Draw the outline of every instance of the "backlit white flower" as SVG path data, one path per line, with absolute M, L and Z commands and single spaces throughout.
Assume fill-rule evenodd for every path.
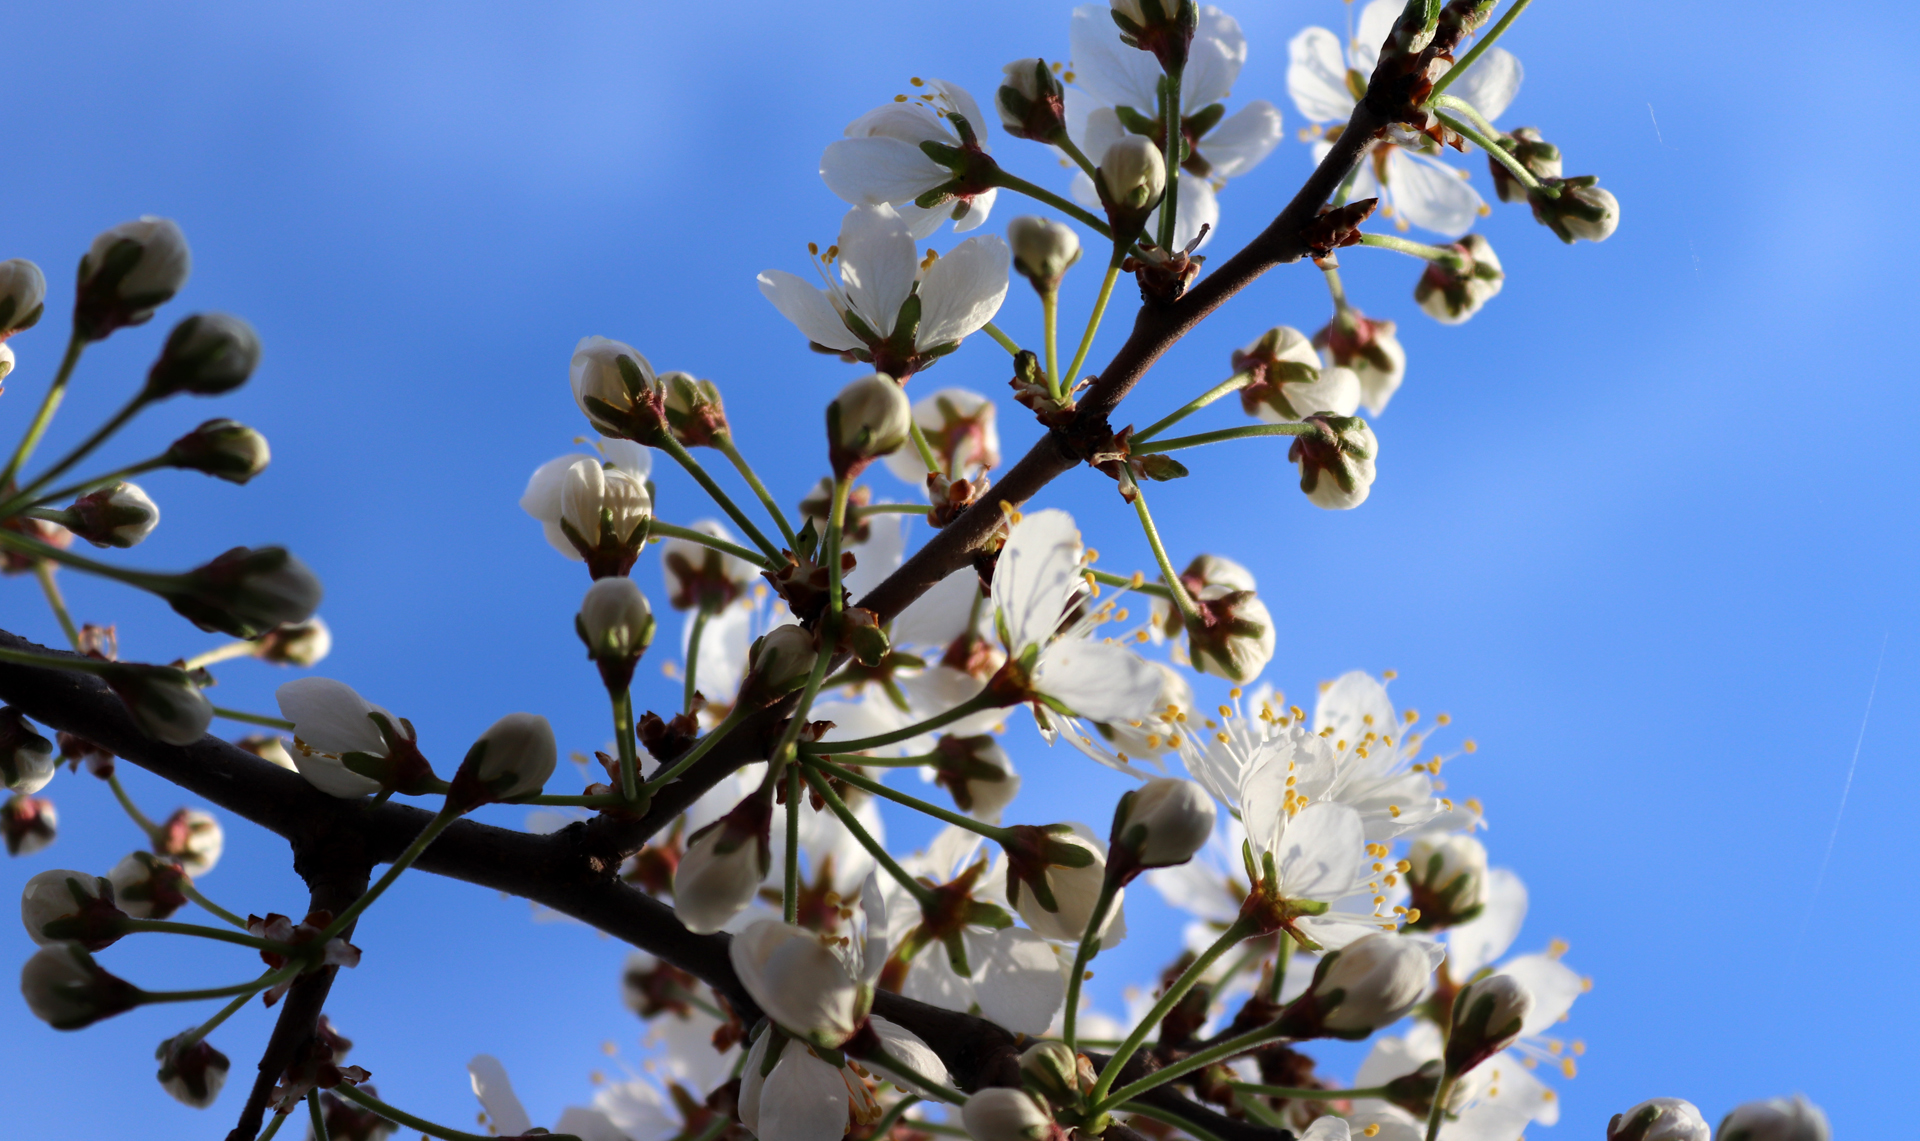
M 535 1131 L 531 1119 L 513 1089 L 505 1069 L 497 1058 L 482 1053 L 467 1063 L 472 1089 L 484 1109 L 486 1122 L 496 1136 L 517 1137 Z M 574 1135 L 584 1141 L 628 1141 L 627 1135 L 597 1109 L 570 1106 L 563 1113 L 552 1132 Z
M 913 404 L 912 414 L 945 474 L 952 478 L 974 478 L 1000 464 L 1000 445 L 996 422 L 996 407 L 989 398 L 968 389 L 948 388 L 932 392 Z M 927 468 L 916 448 L 904 448 L 885 457 L 886 467 L 901 480 L 925 491 Z
M 1461 170 L 1438 160 L 1438 147 L 1422 137 L 1398 142 L 1385 138 L 1375 143 L 1361 164 L 1346 194 L 1347 201 L 1381 197 L 1383 213 L 1404 229 L 1409 223 L 1453 237 L 1463 234 L 1488 210 Z M 1342 50 L 1342 38 L 1326 28 L 1310 27 L 1297 34 L 1289 44 L 1288 89 L 1302 115 L 1317 125 L 1346 123 L 1377 64 L 1381 47 L 1404 6 L 1396 0 L 1373 0 L 1360 13 L 1357 28 Z M 1515 56 L 1495 46 L 1482 54 L 1470 71 L 1451 84 L 1448 93 L 1469 101 L 1490 121 L 1505 111 L 1519 89 L 1523 71 Z M 1330 148 L 1337 126 L 1314 145 L 1314 162 L 1319 162 Z
M 865 1021 L 872 1002 L 873 985 L 884 960 L 884 928 L 876 934 L 880 946 L 869 949 L 863 940 L 845 945 L 819 933 L 774 920 L 760 920 L 737 933 L 729 946 L 730 959 L 742 983 L 767 1015 L 790 1034 L 834 1048 L 848 1040 Z M 862 899 L 870 912 L 878 904 Z
M 820 173 L 828 188 L 850 205 L 888 204 L 898 209 L 916 240 L 929 236 L 946 219 L 953 218 L 955 232 L 966 232 L 986 222 L 998 192 L 992 185 L 978 185 L 935 160 L 922 149 L 923 142 L 962 151 L 976 148 L 983 155 L 991 151 L 986 142 L 988 121 L 971 95 L 956 85 L 935 78 L 924 81 L 925 92 L 881 105 L 852 122 L 845 130 L 846 137 L 829 145 L 820 160 Z M 952 196 L 931 207 L 915 206 L 915 200 L 944 186 Z M 951 123 L 956 114 L 966 121 L 971 145 Z
M 577 562 L 583 557 L 559 525 L 563 515 L 563 494 L 569 471 L 582 460 L 595 460 L 606 469 L 606 478 L 619 482 L 623 491 L 629 481 L 640 490 L 636 498 L 644 497 L 647 505 L 644 509 L 650 511 L 651 501 L 646 489 L 652 466 L 652 450 L 634 442 L 602 436 L 594 446 L 600 455 L 596 457 L 573 453 L 545 462 L 533 473 L 519 502 L 525 512 L 541 523 L 544 536 L 556 551 Z M 590 533 L 598 533 L 597 513 Z M 616 496 L 616 503 L 625 504 L 627 497 Z
M 873 1125 L 885 1112 L 864 1078 L 851 1069 L 822 1060 L 804 1041 L 786 1040 L 770 1065 L 769 1052 L 775 1035 L 764 1031 L 750 1050 L 742 1072 L 738 1106 L 740 1119 L 760 1141 L 838 1141 L 847 1132 L 850 1122 Z M 873 1018 L 870 1024 L 886 1052 L 929 1080 L 945 1085 L 950 1079 L 941 1059 L 917 1037 L 882 1018 Z M 876 1067 L 877 1075 L 893 1076 Z
M 819 289 L 794 274 L 769 268 L 758 276 L 761 292 L 813 343 L 831 350 L 851 353 L 902 381 L 991 321 L 1004 299 L 1009 283 L 1010 251 L 999 234 L 968 238 L 943 257 L 921 257 L 907 220 L 888 204 L 856 205 L 843 219 L 839 241 L 815 267 L 825 286 Z M 837 261 L 837 280 L 827 269 Z
M 368 702 L 346 684 L 322 677 L 304 677 L 289 682 L 276 689 L 276 700 L 283 717 L 295 723 L 292 758 L 301 775 L 322 792 L 345 799 L 379 792 L 380 782 L 350 770 L 340 761 L 344 755 L 355 752 L 385 758 L 390 748 L 369 714 L 377 714 L 398 730 L 401 722 L 385 709 Z

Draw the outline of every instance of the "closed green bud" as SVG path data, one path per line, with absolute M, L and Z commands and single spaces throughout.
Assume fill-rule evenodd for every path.
M 166 466 L 178 469 L 199 471 L 236 484 L 244 484 L 264 470 L 270 461 L 270 450 L 266 439 L 254 429 L 231 419 L 220 418 L 207 421 L 172 443 L 163 457 Z
M 179 323 L 170 334 L 160 356 L 150 370 L 144 396 L 152 401 L 183 392 L 204 396 L 222 394 L 242 386 L 257 366 L 261 355 L 260 341 L 250 325 L 238 317 L 220 313 L 193 314 Z

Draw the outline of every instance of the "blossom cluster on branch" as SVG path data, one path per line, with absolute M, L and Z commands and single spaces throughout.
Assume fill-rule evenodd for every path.
M 255 371 L 261 345 L 238 317 L 201 313 L 179 322 L 129 403 L 72 451 L 35 470 L 36 449 L 88 345 L 149 319 L 186 284 L 192 258 L 177 225 L 148 217 L 103 232 L 81 260 L 69 346 L 0 478 L 0 553 L 8 573 L 35 576 L 72 651 L 0 643 L 0 766 L 11 794 L 0 823 L 13 856 L 35 856 L 55 840 L 58 815 L 42 792 L 63 761 L 107 783 L 147 842 L 106 874 L 51 868 L 24 882 L 22 920 L 40 948 L 21 969 L 26 1005 L 53 1028 L 72 1031 L 143 1004 L 225 1002 L 158 1050 L 162 1088 L 188 1105 L 213 1105 L 230 1067 L 209 1036 L 257 999 L 281 1013 L 231 1138 L 262 1138 L 301 1118 L 313 1137 L 471 1136 L 383 1101 L 323 1010 L 337 971 L 379 958 L 354 942 L 356 921 L 411 866 L 505 888 L 637 944 L 621 987 L 661 1050 L 656 1064 L 537 1129 L 494 1057 L 467 1064 L 491 1134 L 613 1141 L 904 1141 L 945 1133 L 987 1141 L 1188 1136 L 1197 1141 L 1510 1141 L 1560 1115 L 1553 1082 L 1573 1078 L 1583 1046 L 1556 1031 L 1587 986 L 1557 943 L 1517 954 L 1528 891 L 1482 844 L 1482 804 L 1450 793 L 1456 761 L 1476 748 L 1388 695 L 1393 674 L 1343 673 L 1302 706 L 1262 681 L 1281 639 L 1253 571 L 1221 553 L 1173 557 L 1148 506 L 1191 476 L 1173 453 L 1205 445 L 1278 446 L 1310 507 L 1347 511 L 1368 500 L 1380 471 L 1377 421 L 1408 373 L 1394 323 L 1364 315 L 1345 295 L 1337 251 L 1370 246 L 1419 259 L 1413 297 L 1439 323 L 1463 323 L 1502 290 L 1501 262 L 1473 224 L 1490 209 L 1457 156 L 1484 154 L 1494 190 L 1568 243 L 1609 237 L 1620 205 L 1531 126 L 1500 130 L 1523 70 L 1498 42 L 1526 2 L 1372 0 L 1344 35 L 1313 26 L 1291 40 L 1288 85 L 1315 173 L 1255 240 L 1209 269 L 1207 249 L 1235 181 L 1285 141 L 1280 107 L 1233 96 L 1248 44 L 1230 14 L 1189 0 L 1116 0 L 1071 12 L 1067 59 L 1015 59 L 982 104 L 963 84 L 919 77 L 824 146 L 818 173 L 847 207 L 833 244 L 809 246 L 810 277 L 769 267 L 758 286 L 809 347 L 856 366 L 824 410 L 821 480 L 798 497 L 769 489 L 737 442 L 720 386 L 596 334 L 573 349 L 570 394 L 597 439 L 533 471 L 520 503 L 551 547 L 588 571 L 574 626 L 610 713 L 612 744 L 575 755 L 580 791 L 553 792 L 562 743 L 605 731 L 506 712 L 455 763 L 426 755 L 413 719 L 336 679 L 304 675 L 278 688 L 278 716 L 212 707 L 211 668 L 236 657 L 310 668 L 330 650 L 317 579 L 286 550 L 239 547 L 179 575 L 133 570 L 71 550 L 134 547 L 158 525 L 159 507 L 130 477 L 171 467 L 244 483 L 268 464 L 266 441 L 233 420 L 211 419 L 146 462 L 84 478 L 68 474 L 153 402 L 233 391 Z M 1264 331 L 1231 356 L 1228 375 L 1138 429 L 1113 415 L 1136 381 L 1189 330 L 1267 269 L 1310 258 L 1328 286 L 1331 315 Z M 313 898 L 285 914 L 229 911 L 201 890 L 222 851 L 222 826 L 204 810 L 148 818 L 117 780 L 125 758 L 287 837 Z M 236 640 L 172 664 L 121 662 L 112 627 L 74 625 L 57 583 L 63 568 L 157 594 L 192 623 Z M 266 970 L 239 983 L 182 991 L 144 990 L 97 959 L 132 935 L 192 936 L 257 952 Z M 1192 921 L 1124 1011 L 1100 1010 L 1081 993 L 1094 959 L 1128 937 L 1126 897 L 1144 881 Z M 1081 467 L 1110 482 L 1153 557 L 1151 568 L 1110 574 L 1067 512 L 1030 503 L 1049 482 Z M 1114 804 L 1023 802 L 1017 760 L 1051 748 L 1050 764 L 1096 763 L 1138 782 Z M 672 704 L 638 711 L 632 682 L 657 633 L 654 604 L 631 575 L 655 557 L 683 633 Z M 1821 1111 L 1798 1097 L 1740 1105 L 1717 1128 L 1720 1141 L 1827 1138 Z M 1703 1141 L 1714 1133 L 1690 1103 L 1658 1097 L 1613 1117 L 1608 1141 Z M 0 335 L 33 327 L 48 295 L 38 268 L 0 263 Z M 1099 372 L 1085 368 L 1124 275 L 1141 297 L 1131 335 Z M 1091 249 L 1098 300 L 1061 342 L 1061 283 Z M 888 846 L 881 802 L 946 825 L 919 851 Z M 1371 1042 L 1351 1082 L 1325 1074 L 1307 1045 L 1318 1038 Z M 1032 413 L 1047 435 L 1004 473 L 997 419 Z M 1044 343 L 1023 348 L 993 322 L 1031 287 Z M 1011 405 L 975 387 L 908 388 L 934 367 L 1008 384 Z M 662 497 L 651 476 L 664 463 L 685 471 L 710 505 Z M 519 835 L 466 819 L 496 803 L 535 805 Z M 228 747 L 203 736 L 215 716 L 274 730 Z M 1170 430 L 1231 395 L 1239 417 L 1185 436 Z M 1012 171 L 1021 154 L 1071 175 L 1058 191 Z M 1045 211 L 983 230 L 1019 198 Z

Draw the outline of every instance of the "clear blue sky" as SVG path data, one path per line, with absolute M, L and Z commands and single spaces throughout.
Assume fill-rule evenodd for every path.
M 1890 866 L 1919 787 L 1905 730 L 1920 713 L 1913 368 L 1906 362 L 1914 243 L 1886 191 L 1915 182 L 1914 154 L 1878 120 L 1902 104 L 1919 20 L 1896 4 L 1726 9 L 1631 0 L 1607 9 L 1542 0 L 1506 41 L 1528 70 L 1507 124 L 1539 124 L 1567 153 L 1567 173 L 1598 172 L 1623 201 L 1623 227 L 1607 245 L 1565 249 L 1513 207 L 1484 225 L 1508 271 L 1507 290 L 1464 329 L 1440 329 L 1410 304 L 1415 264 L 1387 253 L 1344 255 L 1356 303 L 1402 322 L 1411 376 L 1383 419 L 1380 482 L 1361 511 L 1324 514 L 1293 493 L 1277 446 L 1196 454 L 1194 480 L 1156 493 L 1172 547 L 1239 557 L 1257 572 L 1283 627 L 1270 680 L 1296 696 L 1349 668 L 1399 669 L 1402 702 L 1451 713 L 1482 749 L 1449 769 L 1454 790 L 1487 802 L 1491 851 L 1534 889 L 1522 950 L 1561 936 L 1595 985 L 1565 1028 L 1590 1046 L 1553 1137 L 1595 1137 L 1609 1115 L 1649 1095 L 1688 1096 L 1713 1119 L 1738 1100 L 1804 1089 L 1847 1137 L 1884 1124 L 1885 1097 L 1916 1064 L 1911 876 Z M 584 576 L 551 552 L 515 504 L 528 473 L 584 428 L 565 390 L 565 360 L 580 335 L 607 334 L 722 385 L 743 443 L 788 498 L 817 479 L 816 410 L 850 370 L 804 349 L 752 282 L 763 267 L 801 270 L 806 240 L 830 241 L 843 208 L 813 174 L 819 151 L 847 121 L 926 74 L 988 94 L 1008 58 L 1065 55 L 1068 4 L 794 5 L 227 3 L 20 6 L 9 19 L 6 173 L 0 255 L 38 260 L 54 282 L 47 323 L 13 342 L 22 360 L 0 414 L 18 426 L 52 370 L 76 260 L 96 231 L 142 212 L 177 218 L 196 252 L 192 284 L 160 321 L 90 351 L 53 443 L 70 442 L 128 394 L 173 316 L 226 308 L 255 322 L 267 348 L 257 379 L 232 400 L 165 407 L 108 453 L 130 462 L 209 414 L 241 417 L 270 436 L 275 466 L 244 491 L 184 474 L 149 479 L 166 520 L 128 565 L 183 567 L 236 543 L 287 542 L 324 575 L 338 648 L 323 670 L 417 721 L 430 754 L 452 761 L 483 726 L 512 709 L 547 713 L 571 748 L 602 740 L 603 701 L 570 629 Z M 385 1096 L 451 1123 L 473 1120 L 462 1064 L 477 1049 L 503 1056 L 538 1121 L 585 1097 L 605 1040 L 637 1062 L 637 1026 L 616 1001 L 620 946 L 577 927 L 533 925 L 524 902 L 411 876 L 361 929 L 367 960 L 338 984 L 331 1008 Z M 205 1138 L 225 1133 L 270 1020 L 254 1010 L 215 1036 L 235 1062 L 235 1087 L 205 1115 L 175 1105 L 150 1080 L 152 1045 L 194 1021 L 186 1010 L 143 1011 L 78 1035 L 49 1032 L 15 1000 L 0 1002 L 0 1068 L 15 1136 Z M 1267 97 L 1285 108 L 1289 141 L 1225 195 L 1216 255 L 1249 238 L 1309 168 L 1284 85 L 1286 39 L 1309 22 L 1339 26 L 1338 2 L 1231 5 L 1252 45 L 1234 100 Z M 1316 273 L 1294 266 L 1252 287 L 1158 368 L 1129 406 L 1142 423 L 1226 374 L 1228 352 L 1277 322 L 1315 328 L 1327 305 Z M 12 885 L 45 866 L 107 869 L 134 840 L 99 784 L 65 775 L 48 788 L 64 815 L 57 846 L 4 872 Z M 276 840 L 236 823 L 206 890 L 242 909 L 294 911 L 304 898 Z M 162 661 L 212 644 L 156 605 L 67 578 L 83 618 L 120 622 L 127 655 Z M 1081 472 L 1056 487 L 1112 568 L 1148 557 L 1106 479 Z M 1023 738 L 1016 754 L 1034 802 L 1099 789 L 1083 816 L 1102 824 L 1118 786 Z M 128 944 L 105 960 L 145 985 L 208 985 L 218 953 L 180 961 Z M 1003 392 L 1005 357 L 982 340 L 923 381 Z M 0 624 L 50 641 L 58 636 L 27 579 L 0 582 Z M 246 663 L 220 670 L 222 703 L 266 709 L 281 675 Z M 1103 967 L 1096 989 L 1148 973 L 1168 949 L 1137 937 Z M 697 515 L 685 480 L 660 479 L 667 518 Z M 1053 174 L 1038 149 L 1002 140 L 997 152 L 1028 173 Z M 1002 323 L 1029 338 L 1038 321 L 1018 289 Z M 138 773 L 131 786 L 153 812 L 175 800 Z M 1173 916 L 1137 891 L 1135 931 Z M 23 961 L 28 940 L 0 928 L 0 961 Z M 642 704 L 672 700 L 650 664 Z M 1010 455 L 1036 433 L 1008 416 Z

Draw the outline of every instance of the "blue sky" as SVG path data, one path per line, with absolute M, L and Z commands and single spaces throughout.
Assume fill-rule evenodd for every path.
M 1867 1129 L 1914 1062 L 1913 888 L 1889 863 L 1918 787 L 1904 730 L 1920 712 L 1920 624 L 1915 621 L 1915 372 L 1903 358 L 1914 241 L 1879 188 L 1911 185 L 1916 164 L 1869 110 L 1892 106 L 1917 17 L 1889 3 L 1742 9 L 1633 2 L 1608 9 L 1541 2 L 1506 40 L 1528 71 L 1506 125 L 1535 124 L 1622 199 L 1624 224 L 1611 242 L 1567 249 L 1511 206 L 1484 225 L 1509 274 L 1505 291 L 1463 329 L 1441 329 L 1410 304 L 1415 262 L 1370 250 L 1342 255 L 1355 303 L 1399 322 L 1412 366 L 1385 417 L 1380 482 L 1360 511 L 1320 513 L 1291 489 L 1281 451 L 1252 445 L 1193 454 L 1194 477 L 1153 497 L 1175 552 L 1214 550 L 1250 565 L 1281 622 L 1271 681 L 1297 698 L 1349 668 L 1398 669 L 1401 703 L 1451 713 L 1481 751 L 1449 768 L 1454 791 L 1487 803 L 1490 850 L 1534 891 L 1521 950 L 1563 937 L 1594 986 L 1565 1029 L 1590 1047 L 1553 1135 L 1585 1136 L 1644 1096 L 1688 1096 L 1713 1119 L 1739 1100 L 1804 1089 L 1846 1135 Z M 499 714 L 523 708 L 553 717 L 568 748 L 603 737 L 603 700 L 570 628 L 584 576 L 549 550 L 515 504 L 528 473 L 584 429 L 563 380 L 575 340 L 603 333 L 722 385 L 743 446 L 788 499 L 817 479 L 816 409 L 852 372 L 805 347 L 753 287 L 761 268 L 803 269 L 807 240 L 830 241 L 843 208 L 814 176 L 819 151 L 847 121 L 927 74 L 988 93 L 1008 58 L 1065 54 L 1068 6 L 497 4 L 255 4 L 32 6 L 9 20 L 9 138 L 0 255 L 38 260 L 54 284 L 46 323 L 12 342 L 22 361 L 0 413 L 17 426 L 52 371 L 76 258 L 97 230 L 143 212 L 177 218 L 196 251 L 193 282 L 161 320 L 90 350 L 51 445 L 74 441 L 132 390 L 171 320 L 199 308 L 244 314 L 266 343 L 257 379 L 230 400 L 164 406 L 107 451 L 137 460 L 208 415 L 235 415 L 270 437 L 275 466 L 245 490 L 178 473 L 148 479 L 166 521 L 127 565 L 188 566 L 236 543 L 286 542 L 322 573 L 338 647 L 324 669 L 418 723 L 429 754 L 450 763 Z M 637 1025 L 616 1003 L 620 946 L 577 927 L 531 924 L 524 902 L 411 876 L 361 929 L 366 963 L 343 978 L 330 1007 L 387 1097 L 453 1124 L 472 1120 L 462 1064 L 477 1049 L 501 1055 L 539 1121 L 590 1095 L 587 1072 L 638 1060 Z M 184 1010 L 142 1011 L 78 1035 L 46 1031 L 16 1002 L 0 1003 L 8 1126 L 22 1135 L 201 1138 L 225 1132 L 270 1021 L 254 1010 L 219 1032 L 237 1085 L 206 1115 L 167 1100 L 148 1077 L 152 1046 L 195 1020 Z M 1346 8 L 1316 1 L 1233 6 L 1252 47 L 1231 105 L 1264 96 L 1286 110 L 1289 141 L 1223 196 L 1220 256 L 1254 234 L 1309 169 L 1284 81 L 1287 38 L 1311 22 L 1340 27 Z M 1126 406 L 1141 424 L 1226 375 L 1228 353 L 1276 322 L 1316 328 L 1327 307 L 1316 273 L 1293 266 L 1258 282 L 1169 356 Z M 64 776 L 48 789 L 64 815 L 60 843 L 5 874 L 65 865 L 105 870 L 134 840 L 97 783 Z M 239 909 L 293 911 L 304 898 L 276 840 L 236 823 L 207 890 Z M 66 577 L 82 617 L 119 623 L 127 655 L 161 661 L 213 644 L 156 604 Z M 1147 565 L 1147 550 L 1105 479 L 1081 471 L 1051 488 L 1113 568 Z M 1119 784 L 1024 735 L 1015 748 L 1035 814 L 1063 796 L 1103 823 Z M 147 986 L 208 985 L 244 963 L 141 944 L 115 948 L 105 961 Z M 1006 358 L 984 340 L 939 364 L 922 383 L 1001 392 Z M 28 579 L 0 582 L 0 625 L 51 641 L 58 636 Z M 1172 946 L 1137 936 L 1101 965 L 1097 996 L 1154 970 Z M 266 709 L 281 675 L 246 663 L 220 670 L 222 703 Z M 1022 174 L 1055 176 L 1039 149 L 1000 138 L 996 153 Z M 664 517 L 703 515 L 687 482 L 661 476 Z M 1032 341 L 1038 316 L 1017 289 L 1000 323 Z M 1137 890 L 1136 931 L 1178 918 Z M 137 772 L 129 784 L 152 812 L 176 799 Z M 670 685 L 647 665 L 640 703 L 671 702 Z M 1007 414 L 1009 455 L 1037 433 Z M 9 928 L 0 957 L 18 963 L 30 945 Z M 1121 340 L 1124 317 L 1095 346 L 1095 365 Z M 657 564 L 638 573 L 659 604 Z

